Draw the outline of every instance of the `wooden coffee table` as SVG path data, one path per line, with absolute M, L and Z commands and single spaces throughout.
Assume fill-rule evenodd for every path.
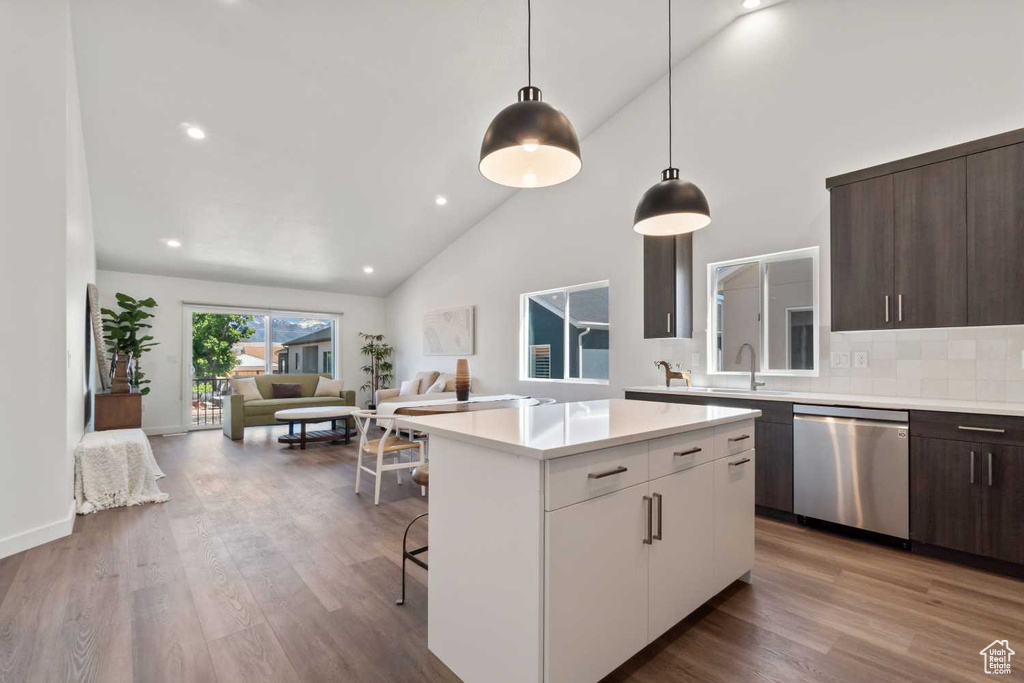
M 337 442 L 343 440 L 346 445 L 350 443 L 352 431 L 351 427 L 352 415 L 358 408 L 351 406 L 330 406 L 314 408 L 296 408 L 283 410 L 275 412 L 275 419 L 281 422 L 287 422 L 289 426 L 289 433 L 279 437 L 278 441 L 291 447 L 298 443 L 300 449 L 305 449 L 307 443 L 322 442 Z M 325 430 L 307 431 L 307 424 L 331 421 L 331 429 Z M 301 425 L 299 434 L 295 434 L 295 424 Z M 338 421 L 343 421 L 343 429 L 338 428 Z

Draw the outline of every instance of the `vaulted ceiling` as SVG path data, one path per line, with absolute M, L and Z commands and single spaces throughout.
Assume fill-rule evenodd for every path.
M 480 140 L 492 116 L 513 100 L 526 79 L 526 1 L 470 0 L 76 0 L 72 5 L 73 28 L 99 264 L 100 268 L 234 282 L 381 295 L 387 293 L 508 197 L 512 191 L 488 183 L 477 171 Z M 533 0 L 533 80 L 548 101 L 568 114 L 582 138 L 666 72 L 664 2 L 652 0 Z M 673 0 L 675 59 L 681 59 L 742 12 L 739 0 Z M 208 137 L 196 141 L 185 135 L 185 123 L 201 127 Z M 439 193 L 450 200 L 441 208 L 434 203 Z M 181 248 L 167 248 L 166 239 L 181 240 Z

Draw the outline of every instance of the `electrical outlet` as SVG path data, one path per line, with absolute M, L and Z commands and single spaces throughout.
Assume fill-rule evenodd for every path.
M 850 368 L 850 352 L 831 352 L 831 366 L 835 368 Z
M 868 352 L 864 351 L 859 351 L 854 353 L 854 368 L 869 368 L 869 363 Z
M 691 369 L 695 369 L 700 368 L 701 362 L 701 355 L 699 352 L 691 353 L 690 359 L 690 363 Z

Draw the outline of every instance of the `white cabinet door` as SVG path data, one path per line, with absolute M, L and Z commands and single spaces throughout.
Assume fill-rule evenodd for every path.
M 754 566 L 754 533 L 755 505 L 754 501 L 755 465 L 755 450 L 750 450 L 720 459 L 714 463 L 714 592 L 719 591 L 743 575 Z
M 649 486 L 654 506 L 654 541 L 649 550 L 649 640 L 654 640 L 706 601 L 713 593 L 712 571 L 713 539 L 712 511 L 714 503 L 714 463 L 711 462 L 649 482 Z
M 545 651 L 545 681 L 561 683 L 595 683 L 648 644 L 648 546 L 644 542 L 648 534 L 648 483 L 643 483 L 596 498 L 546 513 Z

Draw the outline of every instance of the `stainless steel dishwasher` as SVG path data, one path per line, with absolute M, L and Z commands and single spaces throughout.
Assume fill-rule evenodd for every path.
M 904 411 L 878 410 L 822 406 L 794 405 L 794 510 L 795 514 L 909 540 L 909 458 L 908 413 Z

